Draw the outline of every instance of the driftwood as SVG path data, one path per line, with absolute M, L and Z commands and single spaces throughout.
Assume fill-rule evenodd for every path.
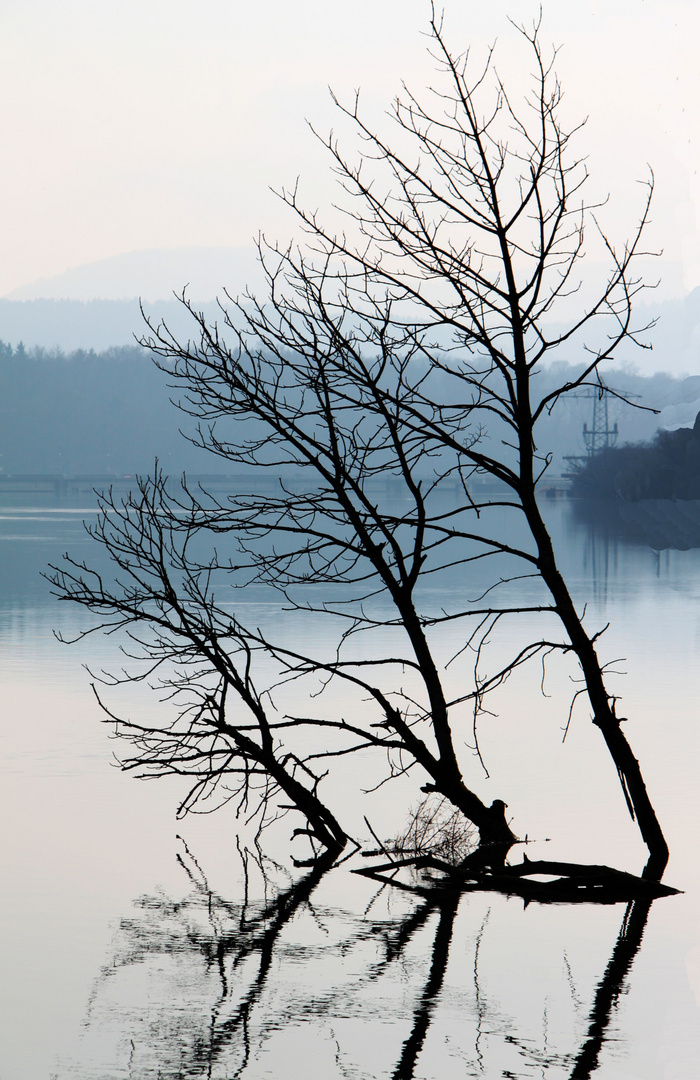
M 525 854 L 522 862 L 513 865 L 485 866 L 471 856 L 455 867 L 430 855 L 420 855 L 355 869 L 354 872 L 381 882 L 423 895 L 434 894 L 436 888 L 449 892 L 477 892 L 490 891 L 522 897 L 526 902 L 553 903 L 576 903 L 581 902 L 606 904 L 656 898 L 678 894 L 679 890 L 605 865 L 592 865 L 546 860 L 531 861 Z M 398 871 L 408 867 L 415 871 L 436 871 L 442 876 L 438 878 L 431 874 L 425 884 L 403 882 L 398 876 Z

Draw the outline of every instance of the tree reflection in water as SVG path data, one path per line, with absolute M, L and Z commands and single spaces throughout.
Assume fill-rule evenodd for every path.
M 351 914 L 321 904 L 317 893 L 329 867 L 321 863 L 299 879 L 253 903 L 246 883 L 242 902 L 231 903 L 212 891 L 193 857 L 186 851 L 180 859 L 193 888 L 181 902 L 162 895 L 142 897 L 117 929 L 113 959 L 97 978 L 85 1023 L 80 1062 L 65 1062 L 57 1077 L 208 1078 L 295 1078 L 392 1077 L 396 1080 L 435 1076 L 587 1078 L 596 1070 L 615 1010 L 643 936 L 652 901 L 636 901 L 628 905 L 614 946 L 598 986 L 577 987 L 566 955 L 558 957 L 557 968 L 564 981 L 554 993 L 541 977 L 539 952 L 524 972 L 510 955 L 502 917 L 527 920 L 538 904 L 524 912 L 522 901 L 433 890 L 416 898 L 380 888 L 362 914 Z M 533 995 L 541 995 L 539 1030 L 498 1003 L 507 985 L 519 980 L 531 1009 Z M 549 923 L 561 908 L 539 909 Z M 569 1012 L 565 1023 L 561 1015 L 562 1002 Z

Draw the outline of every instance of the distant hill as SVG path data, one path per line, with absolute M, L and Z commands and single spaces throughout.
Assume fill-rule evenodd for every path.
M 7 297 L 0 299 L 0 340 L 15 346 L 21 342 L 28 348 L 38 347 L 68 351 L 93 349 L 98 351 L 132 344 L 144 327 L 138 301 L 140 297 L 149 316 L 164 320 L 179 332 L 187 333 L 190 324 L 173 294 L 187 287 L 187 295 L 214 320 L 221 315 L 214 298 L 224 295 L 224 287 L 234 298 L 248 287 L 259 292 L 265 287 L 255 248 L 221 248 L 167 249 L 129 253 L 71 269 L 53 278 L 40 280 L 15 290 Z
M 21 301 L 52 300 L 93 301 L 97 300 L 126 301 L 140 298 L 150 303 L 162 300 L 169 300 L 186 286 L 190 297 L 197 302 L 213 300 L 226 289 L 233 295 L 244 292 L 246 286 L 261 287 L 263 275 L 257 259 L 257 250 L 252 246 L 248 248 L 218 247 L 197 247 L 149 250 L 126 253 L 69 269 L 57 276 L 38 280 L 13 290 L 4 299 Z
M 101 351 L 135 344 L 133 340 L 144 332 L 145 327 L 138 300 L 94 300 L 88 301 L 43 299 L 19 301 L 0 299 L 0 340 L 15 347 L 21 342 L 28 348 L 60 349 L 66 352 L 81 350 Z M 191 320 L 178 302 L 173 300 L 144 304 L 144 312 L 156 322 L 163 320 L 179 334 L 186 336 L 191 330 Z M 221 312 L 214 300 L 198 305 L 211 321 L 221 317 Z
M 70 270 L 52 279 L 32 284 L 0 300 L 0 472 L 125 473 L 150 469 L 157 454 L 167 469 L 211 470 L 211 459 L 187 443 L 177 432 L 184 419 L 170 404 L 167 380 L 133 342 L 145 329 L 137 297 L 142 296 L 145 314 L 155 323 L 164 320 L 178 338 L 185 341 L 194 328 L 190 317 L 171 294 L 189 284 L 188 293 L 210 322 L 221 321 L 221 312 L 213 297 L 226 286 L 234 297 L 248 285 L 263 295 L 261 271 L 253 248 L 191 248 L 130 253 Z M 638 404 L 660 411 L 660 415 L 610 402 L 610 423 L 619 423 L 620 443 L 652 439 L 660 426 L 669 430 L 692 425 L 700 407 L 700 292 L 699 288 L 683 299 L 638 309 L 637 327 L 659 315 L 659 325 L 652 331 L 653 353 L 626 347 L 619 360 L 638 364 L 638 374 L 626 368 L 608 373 L 611 386 L 634 396 Z M 563 457 L 583 453 L 582 424 L 591 424 L 591 402 L 579 396 L 560 403 L 544 427 L 541 450 L 553 453 L 553 472 L 567 468 Z M 538 375 L 538 390 L 544 393 L 556 377 L 569 377 L 556 364 Z M 563 355 L 563 364 L 581 364 L 583 355 Z
M 0 340 L 15 346 L 21 341 L 27 348 L 102 350 L 131 344 L 143 328 L 137 298 L 141 296 L 149 316 L 166 321 L 177 333 L 187 335 L 190 324 L 172 295 L 187 285 L 188 294 L 212 321 L 221 317 L 214 297 L 223 295 L 224 286 L 234 296 L 244 293 L 246 286 L 264 297 L 265 287 L 255 248 L 216 248 L 194 247 L 129 253 L 68 270 L 59 276 L 27 285 L 0 300 Z M 634 327 L 641 327 L 658 317 L 658 325 L 642 336 L 653 344 L 653 351 L 640 350 L 630 343 L 619 351 L 615 367 L 631 365 L 646 377 L 660 371 L 675 376 L 700 374 L 700 287 L 681 299 L 647 303 L 636 310 Z M 574 365 L 584 359 L 580 349 L 562 352 L 561 359 Z M 675 421 L 669 417 L 669 424 L 693 422 L 694 412 L 681 409 Z

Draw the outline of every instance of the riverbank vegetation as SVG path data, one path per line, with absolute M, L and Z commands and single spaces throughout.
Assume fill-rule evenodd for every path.
M 692 427 L 682 427 L 672 431 L 659 431 L 651 441 L 643 443 L 629 443 L 619 447 L 606 448 L 582 462 L 574 470 L 572 476 L 572 494 L 576 497 L 638 502 L 642 500 L 700 500 L 700 412 Z

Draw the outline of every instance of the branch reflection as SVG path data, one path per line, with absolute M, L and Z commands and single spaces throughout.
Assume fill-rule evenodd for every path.
M 604 1042 L 611 1017 L 627 979 L 634 959 L 639 950 L 653 900 L 639 900 L 628 904 L 616 944 L 602 979 L 599 984 L 589 1016 L 588 1036 L 577 1057 L 570 1080 L 587 1080 L 598 1066 L 599 1055 Z
M 272 1076 L 308 1080 L 355 1077 L 405 1079 L 476 1076 L 589 1078 L 598 1067 L 619 998 L 624 989 L 648 919 L 651 900 L 629 904 L 616 937 L 620 906 L 526 904 L 502 896 L 433 891 L 419 897 L 353 881 L 362 902 L 341 907 L 337 897 L 348 877 L 323 862 L 283 888 L 265 883 L 266 894 L 254 901 L 248 875 L 242 900 L 232 903 L 213 891 L 189 851 L 180 858 L 189 878 L 189 892 L 178 901 L 161 894 L 142 897 L 116 930 L 112 960 L 97 977 L 84 1027 L 80 1061 L 64 1062 L 56 1077 L 224 1078 Z

